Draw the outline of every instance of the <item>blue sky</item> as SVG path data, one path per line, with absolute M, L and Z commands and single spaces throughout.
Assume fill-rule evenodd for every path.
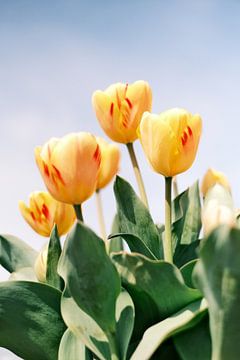
M 193 167 L 185 174 L 179 175 L 179 183 L 182 190 L 202 176 L 210 165 L 226 173 L 232 183 L 236 206 L 240 206 L 240 172 L 238 164 L 239 149 L 240 111 L 239 105 L 240 55 L 239 43 L 240 33 L 239 13 L 240 5 L 239 1 L 142 1 L 50 1 L 0 0 L 0 128 L 1 132 L 0 157 L 1 170 L 0 185 L 1 207 L 0 225 L 1 233 L 12 233 L 24 239 L 35 247 L 40 248 L 46 240 L 34 234 L 18 213 L 18 199 L 26 200 L 31 191 L 45 188 L 34 161 L 33 150 L 36 145 L 41 145 L 51 137 L 82 130 L 105 136 L 98 124 L 91 106 L 91 96 L 94 90 L 102 89 L 115 82 L 131 82 L 141 79 L 148 81 L 153 89 L 153 112 L 157 113 L 172 107 L 183 107 L 190 111 L 201 115 L 203 120 L 203 133 L 198 155 Z M 146 161 L 140 145 L 136 143 L 137 152 L 146 185 L 153 217 L 157 221 L 161 221 L 163 216 L 163 179 L 152 171 Z M 104 207 L 109 229 L 115 206 L 111 186 L 103 191 Z M 94 197 L 84 205 L 86 222 L 98 232 Z M 125 148 L 121 146 L 122 156 L 121 175 L 136 186 Z
M 145 0 L 119 1 L 69 1 L 54 0 L 48 1 L 0 0 L 0 164 L 1 168 L 0 185 L 1 211 L 0 232 L 17 235 L 39 250 L 46 241 L 33 232 L 20 216 L 18 209 L 18 199 L 27 200 L 29 192 L 45 188 L 34 161 L 33 149 L 53 136 L 60 136 L 73 131 L 90 131 L 99 135 L 104 135 L 97 122 L 91 104 L 91 96 L 94 90 L 102 89 L 115 82 L 131 82 L 141 79 L 149 81 L 153 91 L 153 111 L 157 113 L 172 107 L 183 107 L 194 113 L 200 113 L 203 120 L 203 133 L 198 155 L 193 167 L 185 174 L 179 175 L 179 183 L 182 190 L 202 176 L 210 165 L 226 173 L 232 185 L 236 207 L 240 206 L 239 134 L 240 130 L 239 84 L 240 80 L 240 24 L 239 20 L 240 2 L 236 0 L 162 1 Z M 147 189 L 152 215 L 157 222 L 163 219 L 163 179 L 152 171 L 145 160 L 140 145 L 136 143 L 137 152 Z M 115 207 L 111 185 L 103 193 L 105 213 L 109 229 Z M 137 187 L 125 148 L 121 146 L 122 156 L 121 175 Z M 86 222 L 98 232 L 94 197 L 84 205 Z M 11 359 L 10 355 L 2 355 L 1 359 Z M 7 277 L 3 271 L 1 277 Z

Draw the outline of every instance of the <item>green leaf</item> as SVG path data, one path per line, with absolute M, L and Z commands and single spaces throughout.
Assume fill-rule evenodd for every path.
M 201 294 L 198 290 L 189 288 L 185 285 L 180 271 L 175 266 L 163 261 L 155 261 L 148 259 L 142 255 L 136 254 L 118 253 L 120 254 L 113 254 L 112 258 L 117 267 L 122 279 L 123 285 L 127 290 L 132 298 L 135 306 L 135 310 L 136 318 L 134 330 L 133 340 L 139 339 L 146 328 L 155 323 L 167 317 L 193 301 L 200 298 Z
M 174 256 L 174 264 L 179 268 L 190 261 L 198 258 L 198 253 L 197 253 L 199 245 L 200 245 L 200 240 L 195 240 L 197 241 L 194 241 L 190 244 L 186 245 L 178 244 L 175 251 Z
M 94 358 L 93 357 L 90 352 L 78 338 L 68 329 L 67 329 L 62 337 L 59 349 L 58 360 L 76 359 L 87 360 L 91 360 Z
M 198 182 L 195 182 L 192 186 L 178 196 L 173 202 L 174 212 L 173 227 L 173 231 L 176 235 L 178 240 L 178 244 L 190 244 L 198 239 L 201 228 L 201 205 L 199 193 L 199 189 Z
M 196 286 L 200 288 L 205 296 L 209 304 L 210 327 L 212 342 L 212 359 L 223 360 L 234 360 L 239 358 L 240 350 L 239 333 L 240 335 L 240 263 L 239 259 L 240 249 L 240 229 L 230 228 L 226 226 L 221 226 L 212 232 L 204 241 L 201 247 L 199 260 L 195 268 L 194 275 Z
M 12 272 L 8 280 L 14 281 L 18 280 L 27 281 L 33 281 L 38 282 L 38 280 L 35 273 L 34 268 L 30 267 L 25 267 L 20 269 L 15 272 Z
M 173 337 L 173 341 L 178 352 L 182 360 L 211 360 L 211 340 L 209 328 L 209 319 L 207 315 L 205 315 L 202 320 L 193 327 L 188 330 L 182 332 L 182 333 L 178 334 Z
M 138 346 L 131 358 L 131 360 L 149 360 L 154 353 L 164 341 L 173 335 L 178 333 L 186 329 L 191 327 L 199 321 L 207 309 L 207 305 L 205 299 L 200 300 L 202 301 L 197 301 L 190 304 L 185 307 L 175 314 L 160 322 L 152 326 L 146 330 L 141 341 Z
M 106 252 L 105 245 L 103 241 L 89 228 L 80 222 L 77 222 L 68 236 L 65 242 L 63 251 L 59 261 L 59 266 L 58 270 L 60 275 L 64 280 L 67 288 L 70 294 L 81 309 L 94 319 L 97 323 L 105 332 L 113 334 L 116 330 L 115 310 L 116 306 L 116 300 L 121 290 L 120 278 L 115 267 Z
M 0 282 L 0 346 L 8 349 L 16 354 L 26 360 L 57 360 L 59 344 L 62 336 L 66 328 L 61 316 L 60 309 L 60 303 L 61 293 L 57 290 L 47 285 L 34 282 L 16 281 Z
M 117 203 L 118 210 L 119 224 L 120 232 L 122 233 L 134 235 L 135 237 L 140 239 L 156 258 L 159 259 L 163 257 L 162 245 L 156 225 L 155 225 L 147 208 L 138 197 L 129 183 L 123 179 L 117 176 L 114 186 L 114 190 Z M 142 247 L 140 244 L 138 252 L 142 251 Z
M 109 253 L 122 251 L 124 249 L 123 242 L 122 238 L 119 236 L 112 236 L 110 235 L 108 239 L 109 239 Z M 113 221 L 111 232 L 113 234 L 119 233 L 119 224 L 118 215 L 116 214 Z
M 20 269 L 24 267 L 33 267 L 35 261 L 38 254 L 34 249 L 21 240 L 14 236 L 8 235 L 0 235 L 0 263 L 5 269 L 11 273 Z
M 63 288 L 63 281 L 60 277 L 57 272 L 57 268 L 60 255 L 62 250 L 61 247 L 60 239 L 58 234 L 57 227 L 55 224 L 54 226 L 51 233 L 49 242 L 48 247 L 47 261 L 47 265 L 46 280 L 48 284 L 53 286 L 60 290 L 64 289 Z
M 192 280 L 192 274 L 194 269 L 197 262 L 197 259 L 193 260 L 192 260 L 187 263 L 182 267 L 180 269 L 182 275 L 185 283 L 188 287 L 192 288 L 196 288 L 195 287 Z

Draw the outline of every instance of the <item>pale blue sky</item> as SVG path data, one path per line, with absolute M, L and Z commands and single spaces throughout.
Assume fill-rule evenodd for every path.
M 52 1 L 0 0 L 0 164 L 1 168 L 0 185 L 1 211 L 0 222 L 0 233 L 13 233 L 39 249 L 46 241 L 34 233 L 23 220 L 18 211 L 18 199 L 27 200 L 29 192 L 45 188 L 34 162 L 33 149 L 53 136 L 61 136 L 69 132 L 83 130 L 103 135 L 94 115 L 91 104 L 91 96 L 94 90 L 102 89 L 115 82 L 131 82 L 141 79 L 149 81 L 153 91 L 153 111 L 158 112 L 174 107 L 183 107 L 194 113 L 201 113 L 203 120 L 203 134 L 198 156 L 191 170 L 179 177 L 181 190 L 201 177 L 210 166 L 225 172 L 232 184 L 236 207 L 240 206 L 239 134 L 240 130 L 239 86 L 240 80 L 240 2 L 236 0 L 164 1 L 143 0 L 123 1 Z M 163 216 L 163 179 L 151 171 L 137 142 L 137 151 L 145 182 L 153 216 L 159 222 Z M 115 207 L 111 186 L 103 192 L 105 214 L 109 228 Z M 84 205 L 86 222 L 98 232 L 94 197 Z M 125 149 L 122 146 L 122 157 L 121 174 L 135 186 L 135 181 Z

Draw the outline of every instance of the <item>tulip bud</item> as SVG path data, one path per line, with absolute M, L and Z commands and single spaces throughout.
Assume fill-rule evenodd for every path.
M 38 281 L 42 282 L 46 282 L 47 265 L 48 247 L 48 242 L 42 249 L 39 253 L 35 262 L 34 266 L 34 270 Z
M 201 134 L 202 122 L 199 115 L 193 115 L 182 109 L 175 108 L 162 113 L 159 115 L 152 114 L 148 112 L 144 112 L 138 131 L 140 140 L 148 160 L 155 171 L 167 177 L 172 177 L 189 169 L 195 159 Z
M 205 236 L 209 234 L 212 230 L 221 225 L 225 224 L 231 226 L 236 226 L 236 218 L 235 211 L 231 194 L 225 187 L 219 184 L 217 184 L 210 188 L 204 200 L 204 205 L 202 211 L 202 217 L 203 231 Z
M 202 192 L 204 197 L 205 197 L 209 189 L 216 184 L 219 184 L 223 186 L 230 191 L 231 191 L 230 185 L 228 180 L 226 176 L 221 172 L 219 172 L 213 169 L 208 169 L 203 179 L 201 189 Z
M 46 186 L 51 194 L 56 200 L 74 205 L 80 204 L 86 200 L 92 195 L 96 188 L 97 179 L 100 167 L 101 157 L 99 146 L 94 136 L 89 133 L 80 132 L 67 135 L 60 139 L 53 138 L 43 146 L 35 148 L 35 158 L 41 174 Z
M 29 199 L 29 207 L 23 201 L 19 201 L 19 208 L 22 215 L 28 224 L 39 234 L 46 237 L 49 237 L 53 228 L 54 224 L 57 224 L 58 232 L 60 236 L 67 233 L 70 228 L 73 224 L 76 218 L 74 210 L 71 205 L 65 204 L 55 200 L 48 192 L 43 192 L 37 191 L 30 194 Z
M 146 111 L 151 111 L 152 97 L 151 90 L 148 83 L 144 81 L 138 81 L 132 84 L 125 84 L 119 83 L 111 85 L 104 91 L 99 90 L 94 93 L 92 99 L 93 106 L 95 110 L 98 121 L 105 132 L 113 141 L 126 144 L 135 141 L 137 138 L 137 129 L 143 113 Z
M 119 168 L 120 156 L 120 151 L 117 145 L 108 143 L 103 139 L 99 137 L 96 137 L 97 141 L 100 147 L 101 155 L 101 162 L 100 169 L 98 177 L 97 186 L 97 190 L 98 190 L 106 186 L 113 178 L 117 173 Z

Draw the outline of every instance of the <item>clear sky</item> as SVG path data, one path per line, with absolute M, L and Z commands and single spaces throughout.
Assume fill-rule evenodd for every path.
M 157 113 L 172 107 L 182 107 L 194 113 L 199 113 L 203 120 L 203 133 L 198 155 L 193 167 L 185 174 L 178 176 L 181 190 L 203 176 L 208 167 L 213 167 L 226 173 L 232 185 L 236 207 L 240 207 L 240 176 L 239 157 L 240 109 L 239 105 L 240 61 L 240 2 L 236 0 L 163 1 L 145 0 L 120 1 L 28 0 L 0 0 L 0 164 L 1 168 L 0 185 L 0 233 L 13 233 L 38 249 L 44 244 L 45 240 L 33 232 L 20 216 L 18 209 L 18 199 L 27 200 L 29 192 L 45 188 L 34 161 L 33 150 L 36 145 L 40 145 L 53 136 L 62 136 L 70 132 L 87 131 L 104 136 L 96 119 L 91 104 L 91 96 L 94 90 L 103 89 L 115 82 L 133 82 L 140 79 L 148 81 L 153 89 L 153 112 Z M 146 161 L 140 146 L 136 143 L 137 152 L 146 185 L 153 217 L 157 221 L 161 221 L 163 216 L 163 179 L 152 171 Z M 112 220 L 115 206 L 111 186 L 103 191 L 104 207 L 108 229 Z M 94 197 L 84 204 L 85 221 L 98 232 Z M 126 149 L 121 145 L 122 154 L 121 175 L 136 186 Z

